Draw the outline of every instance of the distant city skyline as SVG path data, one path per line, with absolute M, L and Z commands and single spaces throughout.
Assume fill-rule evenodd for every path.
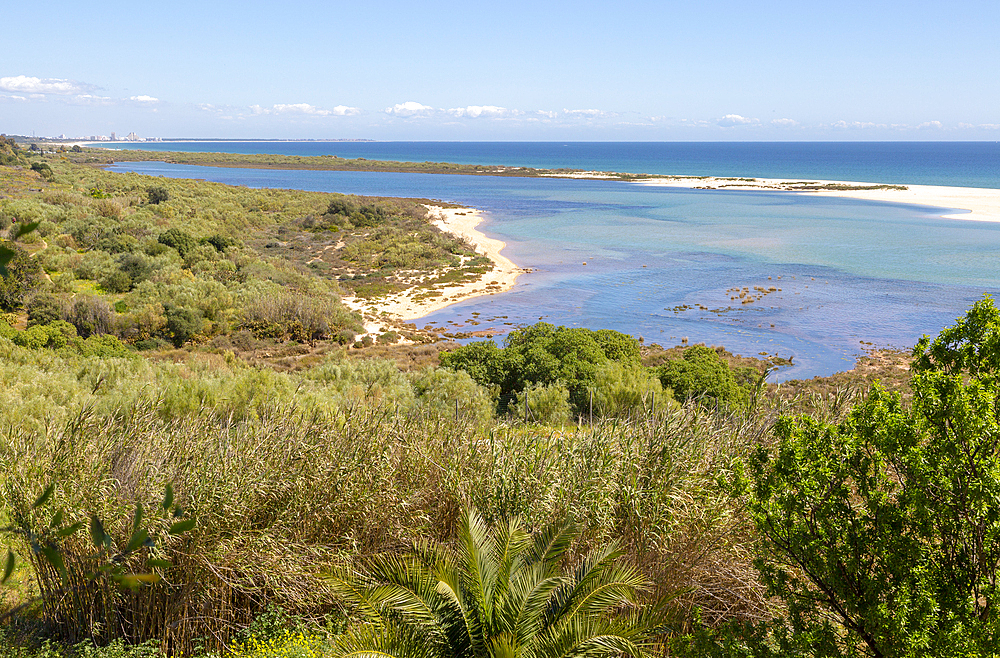
M 510 2 L 486 4 L 384 1 L 376 7 L 344 2 L 178 2 L 163 6 L 110 0 L 97 13 L 89 6 L 59 0 L 43 5 L 20 3 L 5 9 L 6 23 L 33 37 L 10 46 L 0 64 L 0 133 L 77 137 L 133 133 L 140 137 L 423 140 L 793 140 L 1000 140 L 1000 81 L 991 70 L 1000 59 L 1000 43 L 993 33 L 1000 20 L 1000 3 L 960 0 L 946 6 L 925 0 L 899 2 L 846 0 L 831 6 L 778 1 L 634 2 L 625 8 L 605 2 Z

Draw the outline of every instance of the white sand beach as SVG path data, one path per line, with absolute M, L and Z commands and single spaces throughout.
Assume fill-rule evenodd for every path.
M 436 296 L 427 296 L 428 289 L 416 286 L 402 292 L 371 300 L 348 297 L 342 299 L 344 304 L 361 313 L 365 319 L 365 328 L 368 333 L 380 333 L 389 329 L 394 324 L 420 318 L 457 302 L 479 295 L 502 293 L 512 288 L 518 276 L 527 270 L 519 267 L 500 253 L 506 245 L 503 241 L 491 238 L 478 231 L 477 227 L 483 220 L 481 212 L 471 208 L 447 208 L 427 205 L 432 223 L 443 231 L 464 239 L 479 253 L 488 257 L 493 263 L 493 269 L 472 282 L 446 285 L 435 288 Z
M 640 184 L 698 189 L 737 190 L 762 190 L 854 198 L 872 201 L 915 204 L 942 208 L 941 217 L 963 220 L 1000 222 L 1000 189 L 899 184 L 890 186 L 862 182 L 820 181 L 808 179 L 750 179 L 683 177 L 664 178 L 653 178 L 635 181 Z M 810 187 L 881 188 L 877 189 L 832 189 L 804 190 L 795 188 L 804 185 Z M 907 189 L 890 189 L 894 187 L 904 187 Z

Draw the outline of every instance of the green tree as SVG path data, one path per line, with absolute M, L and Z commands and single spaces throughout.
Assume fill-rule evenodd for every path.
M 158 242 L 167 246 L 175 249 L 183 259 L 189 252 L 198 246 L 198 241 L 192 236 L 186 232 L 180 229 L 172 228 L 159 235 Z
M 166 327 L 170 337 L 175 347 L 180 347 L 193 336 L 200 331 L 203 325 L 202 315 L 194 309 L 186 307 L 167 306 L 165 309 Z
M 734 372 L 715 350 L 703 345 L 694 345 L 685 350 L 681 359 L 672 360 L 660 366 L 657 371 L 662 386 L 671 389 L 675 398 L 680 401 L 699 399 L 706 403 L 732 406 L 743 402 L 748 396 L 747 387 L 740 385 Z
M 638 342 L 632 337 L 610 330 L 594 331 L 582 328 L 556 327 L 547 323 L 537 324 L 510 332 L 505 340 L 505 346 L 502 350 L 490 341 L 469 344 L 442 356 L 441 363 L 447 367 L 467 370 L 476 381 L 483 385 L 499 387 L 500 407 L 504 411 L 516 394 L 530 384 L 547 385 L 561 383 L 569 390 L 571 403 L 579 410 L 585 409 L 589 401 L 588 389 L 593 387 L 600 367 L 612 361 L 624 364 L 639 363 Z
M 50 181 L 54 179 L 54 174 L 49 164 L 44 162 L 39 162 L 37 161 L 32 163 L 31 168 L 34 171 L 38 173 L 46 180 Z
M 442 658 L 482 658 L 606 656 L 638 658 L 647 654 L 651 632 L 656 628 L 656 614 L 638 615 L 637 598 L 649 585 L 636 568 L 621 563 L 619 550 L 614 544 L 584 557 L 573 569 L 563 570 L 563 561 L 575 535 L 569 525 L 554 526 L 532 537 L 517 519 L 489 528 L 477 512 L 468 510 L 460 518 L 457 541 L 453 548 L 425 542 L 406 555 L 386 554 L 368 559 L 360 570 L 339 572 L 332 580 L 336 588 L 366 622 L 341 635 L 335 645 L 334 656 L 364 656 Z
M 994 656 L 1000 643 L 1000 566 L 1000 388 L 995 377 L 1000 368 L 1000 315 L 989 298 L 977 303 L 964 319 L 932 341 L 925 337 L 915 349 L 912 408 L 904 407 L 898 394 L 889 394 L 876 387 L 843 424 L 832 426 L 808 418 L 784 419 L 777 426 L 778 445 L 772 450 L 760 449 L 750 462 L 749 511 L 767 547 L 757 563 L 764 585 L 787 604 L 787 615 L 757 637 L 753 654 L 771 655 L 860 656 Z
M 162 186 L 152 186 L 147 189 L 147 197 L 148 203 L 154 205 L 169 201 L 170 195 L 166 187 Z

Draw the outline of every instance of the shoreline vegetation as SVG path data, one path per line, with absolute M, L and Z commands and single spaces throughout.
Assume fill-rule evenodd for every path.
M 22 149 L 0 136 L 0 397 L 0 557 L 6 554 L 0 591 L 0 658 L 344 658 L 361 655 L 489 657 L 495 653 L 600 658 L 817 655 L 957 655 L 993 655 L 1000 626 L 998 561 L 988 538 L 1000 537 L 998 422 L 1000 313 L 987 297 L 933 341 L 923 337 L 912 352 L 869 352 L 854 369 L 831 377 L 768 384 L 765 374 L 781 362 L 742 357 L 707 345 L 654 346 L 618 332 L 537 324 L 513 327 L 501 346 L 489 341 L 459 346 L 439 331 L 362 333 L 361 319 L 339 301 L 394 299 L 401 317 L 415 304 L 449 304 L 448 289 L 512 285 L 520 270 L 477 230 L 482 214 L 439 202 L 246 187 L 116 172 Z

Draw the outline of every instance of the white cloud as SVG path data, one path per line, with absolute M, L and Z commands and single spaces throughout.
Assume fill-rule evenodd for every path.
M 793 127 L 799 125 L 799 122 L 793 119 L 785 118 L 781 118 L 779 119 L 775 119 L 770 122 L 773 125 L 787 127 Z
M 939 121 L 930 121 L 919 124 L 916 128 L 923 130 L 929 129 L 938 130 L 943 128 L 943 124 Z
M 38 94 L 74 95 L 93 90 L 93 86 L 71 80 L 50 78 L 48 79 L 19 75 L 20 76 L 0 77 L 0 90 L 17 93 Z
M 455 108 L 447 110 L 448 113 L 457 117 L 468 117 L 473 118 L 486 117 L 497 118 L 512 115 L 520 114 L 520 112 L 497 106 L 469 106 L 464 108 Z
M 433 111 L 433 107 L 428 106 L 412 101 L 408 101 L 385 109 L 385 113 L 406 117 L 420 115 L 425 115 Z
M 305 103 L 295 104 L 276 104 L 268 108 L 257 105 L 250 106 L 251 114 L 258 115 L 319 116 L 351 116 L 361 113 L 360 109 L 341 105 L 331 109 L 325 109 Z M 209 111 L 219 111 L 216 107 L 210 104 L 202 104 L 202 109 Z
M 579 116 L 591 118 L 603 118 L 616 116 L 615 114 L 595 109 L 576 109 L 574 110 L 564 109 L 563 114 L 570 116 Z
M 755 118 L 749 118 L 736 114 L 727 114 L 716 121 L 716 124 L 723 127 L 731 127 L 741 125 L 759 124 L 759 120 Z
M 271 108 L 271 113 L 276 114 L 296 114 L 322 116 L 329 116 L 333 111 L 324 109 L 305 103 L 298 103 L 296 104 L 276 104 Z
M 337 116 L 352 116 L 357 115 L 362 113 L 362 109 L 358 108 L 341 105 L 333 107 L 332 113 Z
M 858 121 L 848 122 L 844 120 L 839 120 L 830 125 L 832 128 L 839 129 L 869 129 L 882 127 L 883 128 L 887 126 L 881 125 L 871 122 L 860 122 Z M 902 128 L 906 126 L 898 126 Z
M 73 104 L 82 105 L 112 105 L 113 99 L 109 97 L 98 96 L 89 94 L 80 94 L 73 96 L 70 100 Z
M 146 95 L 139 95 L 137 96 L 133 96 L 128 99 L 135 102 L 146 103 L 155 103 L 159 102 L 159 99 Z

